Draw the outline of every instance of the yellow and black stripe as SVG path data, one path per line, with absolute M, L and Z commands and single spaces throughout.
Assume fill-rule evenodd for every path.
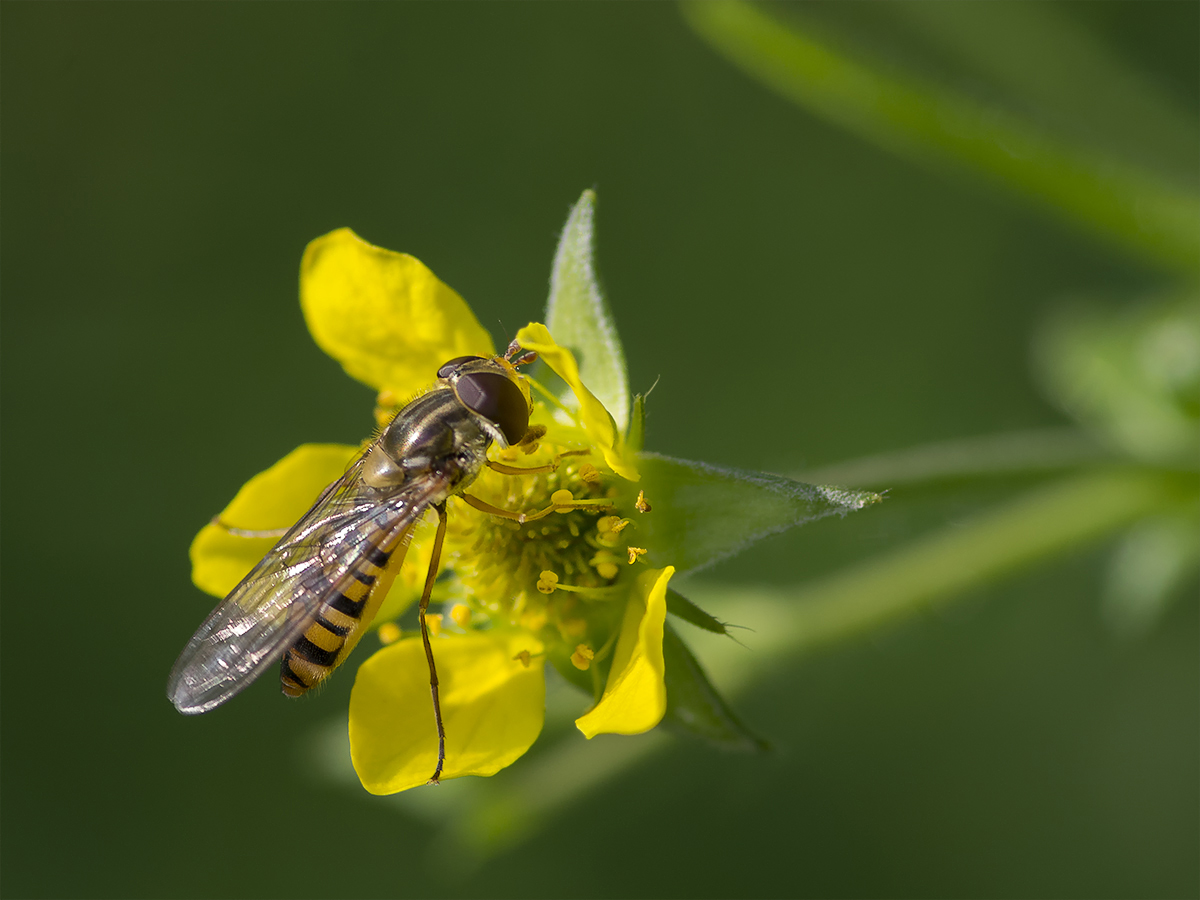
M 348 654 L 372 620 L 405 554 L 408 542 L 406 533 L 389 551 L 376 546 L 369 549 L 357 565 L 328 596 L 303 634 L 283 655 L 280 669 L 282 692 L 289 697 L 299 697 L 327 677 Z

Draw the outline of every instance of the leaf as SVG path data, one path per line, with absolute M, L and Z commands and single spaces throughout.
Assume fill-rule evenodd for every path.
M 668 624 L 664 631 L 663 648 L 667 697 L 667 706 L 663 723 L 672 729 L 707 739 L 730 749 L 761 752 L 770 748 L 767 742 L 756 736 L 741 722 L 708 679 L 700 664 L 683 641 Z
M 571 211 L 560 238 L 552 268 L 546 315 L 546 324 L 557 343 L 571 350 L 579 364 L 582 380 L 610 412 L 622 433 L 627 429 L 630 408 L 627 369 L 621 342 L 610 310 L 599 285 L 594 265 L 594 216 L 596 197 L 593 191 L 585 190 Z
M 999 107 L 977 102 L 958 92 L 924 82 L 913 75 L 891 76 L 881 67 L 855 58 L 752 5 L 738 0 L 709 0 L 684 4 L 684 16 L 700 37 L 746 73 L 798 105 L 893 153 L 919 160 L 954 163 L 1015 190 L 1120 245 L 1179 270 L 1194 274 L 1198 267 L 1197 246 L 1200 241 L 1200 201 L 1194 189 L 1165 180 L 1157 170 L 1132 165 L 1087 146 L 1074 146 L 1047 134 L 1026 119 Z
M 709 614 L 673 589 L 668 589 L 667 596 L 667 611 L 686 622 L 709 632 L 728 636 L 728 628 L 724 623 Z
M 645 497 L 652 509 L 635 517 L 634 523 L 650 551 L 645 560 L 652 566 L 675 565 L 680 573 L 700 568 L 739 551 L 759 539 L 809 521 L 832 515 L 841 515 L 881 501 L 880 494 L 805 484 L 780 476 L 715 466 L 643 452 L 638 457 Z

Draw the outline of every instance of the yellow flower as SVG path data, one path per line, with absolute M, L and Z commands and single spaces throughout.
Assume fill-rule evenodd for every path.
M 524 754 L 543 728 L 546 664 L 593 698 L 592 707 L 575 722 L 583 735 L 643 733 L 665 720 L 676 728 L 732 747 L 754 749 L 762 746 L 729 709 L 666 619 L 667 614 L 709 631 L 726 634 L 725 627 L 668 586 L 673 574 L 710 564 L 765 536 L 819 517 L 861 508 L 880 497 L 641 452 L 645 398 L 629 396 L 623 350 L 591 265 L 593 195 L 586 191 L 572 211 L 555 257 L 546 325 L 530 322 L 516 338 L 547 367 L 528 379 L 533 400 L 528 435 L 516 446 L 492 449 L 490 465 L 466 489 L 472 498 L 450 497 L 441 577 L 432 595 L 448 614 L 428 616 L 446 738 L 444 778 L 493 774 Z M 493 342 L 461 298 L 412 256 L 377 248 L 343 228 L 311 242 L 301 264 L 301 305 L 312 336 L 349 374 L 378 391 L 374 424 L 382 425 L 434 382 L 438 368 L 455 357 L 495 355 Z M 392 622 L 420 597 L 433 549 L 434 528 L 428 520 L 417 524 L 402 568 L 387 570 L 374 589 L 387 594 L 377 615 L 383 647 L 360 666 L 349 705 L 352 761 L 366 790 L 383 795 L 425 783 L 435 768 L 438 751 L 426 656 L 417 630 Z M 272 546 L 272 540 L 242 532 L 287 528 L 304 514 L 324 487 L 340 477 L 363 446 L 305 444 L 247 483 L 216 521 L 199 532 L 191 548 L 195 584 L 224 597 Z
M 443 566 L 455 576 L 438 594 L 458 602 L 433 643 L 447 743 L 443 778 L 493 774 L 522 755 L 541 732 L 544 710 L 544 667 L 547 660 L 564 668 L 581 644 L 595 649 L 586 678 L 600 698 L 576 724 L 588 738 L 601 733 L 637 734 L 655 727 L 665 713 L 663 631 L 672 566 L 614 565 L 611 560 L 635 559 L 622 532 L 611 527 L 613 516 L 634 519 L 638 470 L 620 425 L 583 382 L 573 353 L 557 344 L 545 325 L 530 323 L 516 337 L 569 386 L 576 402 L 569 407 L 540 392 L 530 421 L 538 441 L 491 455 L 512 467 L 533 467 L 561 460 L 555 472 L 515 475 L 486 470 L 469 489 L 473 495 L 501 509 L 532 514 L 565 497 L 580 506 L 523 524 L 479 511 L 452 497 Z M 491 340 L 462 299 L 412 256 L 382 250 L 342 228 L 311 243 L 304 256 L 301 273 L 301 304 L 314 339 L 349 372 L 379 392 L 381 399 L 411 398 L 433 383 L 438 366 L 455 356 L 495 354 Z M 380 649 L 359 668 L 350 705 L 351 757 L 366 789 L 390 794 L 426 782 L 436 763 L 437 748 L 426 660 L 420 638 L 413 634 Z M 267 471 L 250 480 L 218 518 L 223 525 L 243 529 L 278 528 L 300 517 L 323 487 L 340 476 L 360 447 L 303 444 Z M 241 537 L 216 524 L 203 529 L 191 547 L 195 583 L 206 591 L 223 597 L 271 546 L 271 539 Z M 393 619 L 418 597 L 429 558 L 432 528 L 419 528 L 379 618 Z

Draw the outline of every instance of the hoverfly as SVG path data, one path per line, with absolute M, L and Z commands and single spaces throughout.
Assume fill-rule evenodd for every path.
M 438 763 L 430 782 L 437 782 L 445 761 L 445 740 L 433 654 L 425 618 L 446 529 L 446 499 L 467 489 L 486 465 L 508 474 L 554 470 L 555 465 L 521 469 L 489 461 L 486 454 L 493 441 L 504 448 L 537 436 L 540 429 L 528 427 L 532 404 L 515 367 L 533 361 L 534 353 L 510 360 L 520 349 L 514 341 L 505 357 L 460 356 L 439 367 L 434 387 L 405 406 L 362 453 L 203 622 L 181 653 L 170 674 L 166 695 L 182 714 L 202 714 L 231 699 L 278 661 L 283 693 L 296 698 L 314 687 L 345 659 L 378 610 L 389 583 L 384 571 L 400 567 L 415 525 L 430 508 L 439 516 L 431 562 L 418 610 L 439 740 Z M 465 501 L 484 511 L 525 521 L 530 517 L 509 513 L 464 494 Z

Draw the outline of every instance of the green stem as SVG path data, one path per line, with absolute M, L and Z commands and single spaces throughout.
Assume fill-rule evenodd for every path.
M 1121 469 L 1079 474 L 1027 493 L 1010 502 L 798 589 L 753 589 L 688 586 L 689 596 L 703 606 L 721 608 L 728 616 L 739 610 L 736 621 L 758 627 L 755 655 L 792 658 L 811 647 L 842 640 L 923 609 L 952 600 L 963 593 L 1042 560 L 1097 541 L 1177 502 L 1181 492 L 1175 477 L 1147 469 Z M 762 607 L 747 623 L 745 612 L 758 604 Z M 745 654 L 728 654 L 732 660 Z
M 750 4 L 736 0 L 707 0 L 683 4 L 684 17 L 701 38 L 743 71 L 795 103 L 892 152 L 918 159 L 929 157 L 966 166 L 1015 189 L 1073 221 L 1171 268 L 1195 275 L 1200 266 L 1200 201 L 1191 190 L 1169 183 L 1156 174 L 1090 150 L 1068 146 L 1005 111 L 974 102 L 965 96 L 908 78 L 895 78 L 817 41 Z
M 1036 474 L 1071 468 L 1112 459 L 1112 453 L 1075 427 L 1057 427 L 957 439 L 872 455 L 802 472 L 791 477 L 812 484 L 852 485 L 858 487 L 890 488 L 955 479 Z
M 1013 571 L 1106 537 L 1145 516 L 1177 503 L 1182 492 L 1177 477 L 1143 469 L 1120 469 L 1076 475 L 1026 493 L 1015 500 L 811 584 L 790 588 L 762 588 L 690 584 L 686 591 L 704 607 L 752 628 L 752 655 L 728 640 L 710 641 L 701 655 L 713 678 L 725 690 L 739 690 L 767 673 L 768 665 L 794 659 L 817 646 L 843 640 L 955 597 Z M 470 816 L 457 812 L 450 827 L 463 848 L 482 857 L 493 855 L 533 834 L 541 820 L 555 814 L 610 777 L 669 744 L 666 733 L 657 731 L 634 738 L 601 737 L 586 743 L 570 740 L 548 751 L 500 784 L 478 791 Z

